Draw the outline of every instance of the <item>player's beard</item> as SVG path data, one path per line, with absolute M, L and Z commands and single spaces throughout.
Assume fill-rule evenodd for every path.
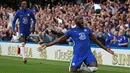
M 78 24 L 79 29 L 80 28 L 84 28 L 83 24 Z
M 27 10 L 27 7 L 22 7 L 23 10 Z

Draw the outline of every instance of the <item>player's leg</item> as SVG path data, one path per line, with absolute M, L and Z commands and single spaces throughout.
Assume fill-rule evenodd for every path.
M 24 48 L 25 44 L 26 43 L 21 43 L 20 47 L 21 53 L 21 54 L 23 58 L 24 63 L 26 64 L 27 60 L 27 58 L 25 54 L 25 46 Z
M 78 57 L 74 56 L 71 61 L 70 63 L 69 72 L 74 73 L 79 73 L 81 72 L 77 70 L 80 68 L 80 67 L 83 61 L 84 60 L 79 59 Z
M 21 42 L 19 46 L 23 59 L 23 60 L 26 65 L 27 61 L 27 58 L 25 54 L 25 46 L 26 40 L 25 42 L 26 37 L 25 36 L 21 36 L 20 38 L 20 42 Z
M 89 72 L 96 72 L 98 68 L 98 65 L 95 57 L 91 52 L 84 61 L 84 63 L 87 65 L 82 67 L 79 69 L 82 70 Z

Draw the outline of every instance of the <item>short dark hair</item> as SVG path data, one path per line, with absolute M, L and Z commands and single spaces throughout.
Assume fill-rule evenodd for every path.
M 21 3 L 25 1 L 27 2 L 27 0 L 21 0 Z
M 74 20 L 76 24 L 79 22 L 77 22 L 80 18 L 84 18 L 80 15 L 75 16 L 75 19 Z

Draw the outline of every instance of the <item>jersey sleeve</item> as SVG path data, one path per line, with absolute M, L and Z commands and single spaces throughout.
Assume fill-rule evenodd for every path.
M 16 21 L 19 16 L 19 10 L 18 10 L 15 15 L 14 18 L 14 19 L 12 23 L 12 29 L 14 32 L 15 29 L 15 25 Z
M 94 33 L 93 30 L 92 31 L 89 27 L 88 29 L 89 35 L 90 36 Z
M 71 35 L 71 30 L 68 30 L 65 34 L 66 37 L 70 37 Z
M 33 20 L 33 22 L 32 26 L 35 27 L 36 21 L 36 19 L 34 14 L 31 10 L 30 13 L 31 11 L 31 16 Z

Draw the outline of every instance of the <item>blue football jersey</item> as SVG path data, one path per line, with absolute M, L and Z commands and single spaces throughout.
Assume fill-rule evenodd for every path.
M 105 43 L 107 48 L 110 48 L 111 46 L 110 42 L 114 37 L 115 36 L 111 33 L 107 33 L 107 37 L 105 41 L 107 41 Z
M 128 43 L 128 38 L 124 36 L 118 36 L 117 38 L 118 44 L 127 43 Z
M 17 11 L 12 24 L 12 29 L 14 32 L 15 28 L 15 23 L 18 18 L 19 20 L 19 25 L 20 35 L 21 33 L 24 34 L 30 34 L 30 31 L 31 23 L 33 28 L 34 27 L 35 27 L 36 20 L 34 15 L 32 11 L 29 9 L 25 10 L 26 11 L 22 10 L 19 10 Z M 32 23 L 32 19 L 33 19 L 33 23 Z
M 93 34 L 93 31 L 90 29 L 86 27 L 87 28 L 81 28 L 83 29 L 79 28 L 75 27 L 77 28 L 73 28 L 71 29 L 66 32 L 65 36 L 70 37 L 71 37 L 74 43 L 74 55 L 78 57 L 82 57 L 86 56 L 90 51 L 91 53 L 90 44 L 90 37 L 89 36 Z

